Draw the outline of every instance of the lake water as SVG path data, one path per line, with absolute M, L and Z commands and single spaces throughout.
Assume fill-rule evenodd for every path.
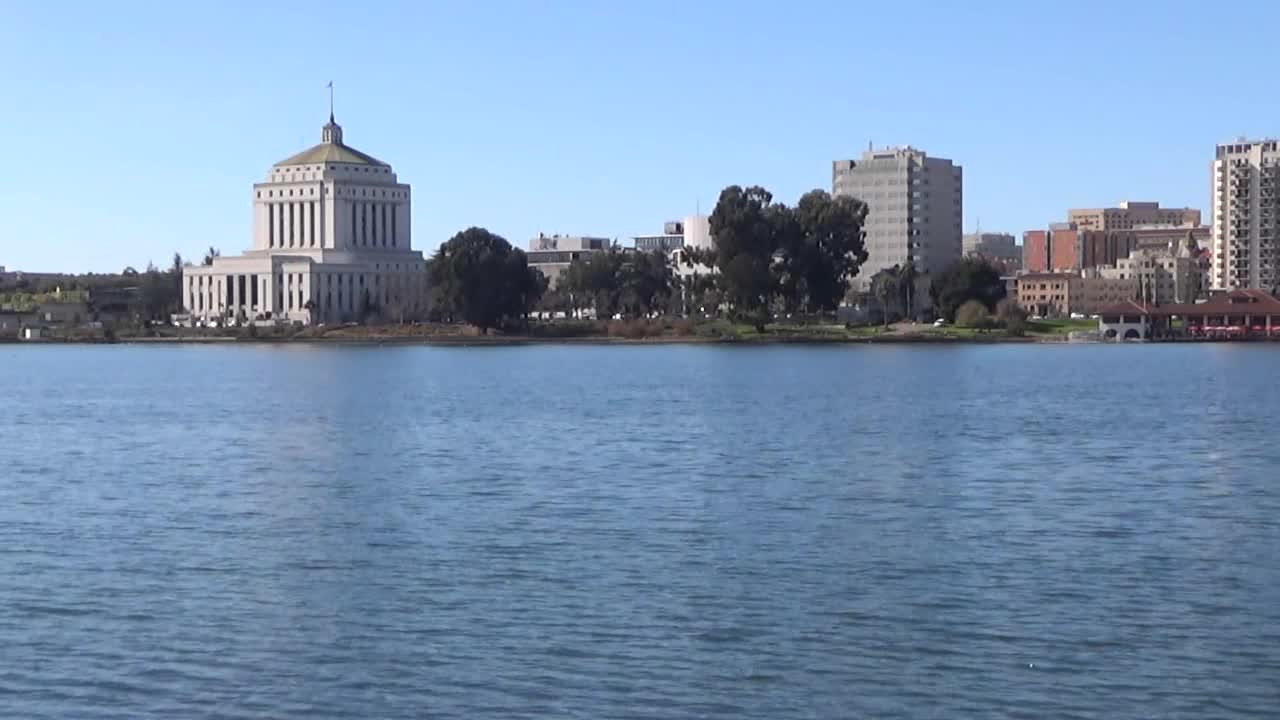
M 0 718 L 958 718 L 1242 718 L 1280 715 L 1280 346 L 1032 346 L 940 347 L 166 347 L 0 347 Z

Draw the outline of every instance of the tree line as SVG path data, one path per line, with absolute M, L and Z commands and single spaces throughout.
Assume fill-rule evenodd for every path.
M 713 249 L 685 249 L 685 263 L 715 271 L 676 274 L 666 254 L 611 250 L 588 253 L 569 264 L 554 288 L 528 265 L 525 253 L 486 229 L 469 228 L 442 245 L 427 264 L 435 318 L 448 321 L 460 319 L 486 329 L 524 322 L 535 309 L 577 316 L 588 310 L 597 318 L 622 317 L 635 318 L 669 314 L 688 314 L 693 309 L 714 314 L 725 313 L 761 328 L 778 312 L 833 312 L 844 299 L 851 281 L 866 258 L 862 228 L 868 209 L 862 201 L 817 190 L 805 194 L 793 208 L 777 201 L 764 188 L 731 186 L 722 191 L 710 219 Z
M 526 324 L 532 312 L 571 316 L 642 318 L 663 315 L 725 315 L 761 329 L 777 315 L 830 313 L 841 305 L 867 256 L 863 228 L 868 210 L 864 201 L 819 190 L 806 192 L 793 207 L 776 201 L 767 189 L 733 185 L 723 190 L 709 219 L 713 248 L 683 248 L 680 269 L 662 252 L 646 253 L 615 248 L 582 254 L 563 271 L 554 286 L 528 265 L 526 253 L 481 227 L 462 231 L 441 246 L 428 263 L 434 320 L 464 320 L 485 329 Z M 998 270 L 979 258 L 965 258 L 930 277 L 929 296 L 935 314 L 952 322 L 965 302 L 976 301 L 994 313 L 1006 291 Z M 886 308 L 895 303 L 912 319 L 921 315 L 916 290 L 919 271 L 910 257 L 905 264 L 879 273 L 871 280 L 872 293 Z

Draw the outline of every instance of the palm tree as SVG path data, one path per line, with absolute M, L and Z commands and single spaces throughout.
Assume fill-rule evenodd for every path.
M 897 274 L 896 268 L 878 273 L 872 282 L 875 287 L 875 296 L 881 302 L 884 328 L 889 328 L 890 303 L 899 293 Z
M 915 267 L 914 259 L 909 255 L 905 263 L 897 269 L 895 278 L 901 292 L 906 316 L 911 319 L 915 319 L 914 306 L 914 297 L 916 290 L 916 281 L 918 273 Z

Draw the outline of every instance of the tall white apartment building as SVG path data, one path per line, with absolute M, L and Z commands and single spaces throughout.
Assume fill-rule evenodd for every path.
M 1280 202 L 1277 198 L 1280 180 L 1280 141 L 1273 139 L 1252 141 L 1242 140 L 1218 145 L 1212 167 L 1213 207 L 1211 286 L 1215 289 L 1245 288 L 1271 290 L 1280 285 Z
M 853 282 L 854 289 L 867 290 L 876 272 L 904 263 L 911 256 L 919 272 L 939 272 L 962 257 L 962 168 L 947 159 L 928 156 L 924 151 L 907 146 L 882 150 L 867 150 L 859 160 L 838 160 L 833 163 L 832 179 L 833 194 L 857 197 L 868 205 L 865 240 L 868 259 Z

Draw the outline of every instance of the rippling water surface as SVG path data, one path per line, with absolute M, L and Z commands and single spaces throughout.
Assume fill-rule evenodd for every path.
M 377 348 L 285 347 L 0 347 L 0 716 L 19 718 L 405 718 L 1278 717 L 1280 694 L 1280 347 L 1170 346 L 743 348 L 675 347 Z

